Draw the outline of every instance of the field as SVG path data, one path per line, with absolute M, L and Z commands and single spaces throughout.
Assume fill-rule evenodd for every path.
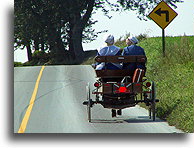
M 193 44 L 194 40 L 194 36 L 182 36 L 180 37 L 165 37 L 166 43 L 166 55 L 167 56 L 163 57 L 162 50 L 162 37 L 157 37 L 151 38 L 145 37 L 141 38 L 139 45 L 144 48 L 148 59 L 147 66 L 147 71 L 146 75 L 148 79 L 155 81 L 157 88 L 157 98 L 161 100 L 157 105 L 157 116 L 165 120 L 167 120 L 170 125 L 173 125 L 180 129 L 181 129 L 185 132 L 192 133 L 194 124 L 193 123 L 193 79 L 193 56 L 194 48 Z M 126 46 L 124 40 L 118 40 L 115 44 L 122 48 Z M 93 63 L 93 58 L 90 59 L 83 64 L 89 64 Z

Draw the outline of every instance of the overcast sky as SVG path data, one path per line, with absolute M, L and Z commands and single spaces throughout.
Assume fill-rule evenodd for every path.
M 144 33 L 148 34 L 149 37 L 158 36 L 162 36 L 162 30 L 154 21 L 150 20 L 146 21 L 142 21 L 137 18 L 136 12 L 130 11 L 120 13 L 116 12 L 111 12 L 112 18 L 113 19 L 108 19 L 107 17 L 103 16 L 103 12 L 99 12 L 92 17 L 100 22 L 98 22 L 92 27 L 97 31 L 108 30 L 108 33 L 112 34 L 115 36 L 115 40 L 129 32 L 134 36 Z M 193 12 L 194 0 L 186 0 L 184 1 L 186 2 L 177 4 L 178 8 L 176 9 L 172 8 L 178 13 L 178 16 L 169 24 L 165 30 L 165 35 L 170 36 L 178 36 L 186 34 L 187 35 L 194 35 L 194 25 Z M 97 40 L 87 44 L 83 44 L 84 51 L 85 50 L 91 50 L 96 49 L 103 45 L 103 38 L 104 34 L 100 34 Z M 26 49 L 25 51 L 18 50 L 14 52 L 14 61 L 18 61 L 23 62 L 27 61 Z

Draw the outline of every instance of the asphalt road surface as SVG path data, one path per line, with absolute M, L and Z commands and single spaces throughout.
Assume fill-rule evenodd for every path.
M 178 133 L 182 132 L 174 127 L 170 126 L 165 122 L 157 118 L 156 121 L 149 120 L 148 111 L 138 106 L 125 109 L 124 108 L 122 116 L 112 118 L 110 109 L 105 109 L 100 105 L 95 105 L 92 109 L 92 121 L 90 124 L 87 120 L 87 113 L 86 106 L 82 105 L 82 102 L 86 100 L 86 86 L 88 82 L 93 86 L 95 79 L 95 73 L 91 66 L 83 66 L 75 65 L 71 66 L 46 66 L 43 71 L 37 90 L 34 103 L 28 118 L 24 119 L 27 121 L 24 133 Z M 18 131 L 29 107 L 29 104 L 33 94 L 38 76 L 42 67 L 18 67 L 14 68 L 14 133 L 18 133 Z

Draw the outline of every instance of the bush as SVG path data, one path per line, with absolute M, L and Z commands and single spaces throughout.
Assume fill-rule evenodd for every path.
M 141 41 L 149 37 L 148 36 L 145 32 L 144 34 L 141 34 L 135 37 L 140 41 Z
M 32 55 L 32 61 L 25 63 L 26 66 L 31 65 L 42 65 L 49 61 L 50 59 L 50 57 L 49 53 L 46 53 L 42 51 L 35 51 Z
M 41 59 L 42 58 L 46 58 L 47 55 L 48 54 L 42 51 L 34 51 L 34 53 L 32 55 L 33 58 L 37 58 Z
M 24 65 L 20 62 L 14 62 L 14 67 L 20 67 Z

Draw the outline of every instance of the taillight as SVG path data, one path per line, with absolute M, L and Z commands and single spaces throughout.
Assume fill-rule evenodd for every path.
M 151 85 L 150 81 L 149 83 L 148 81 L 146 84 L 147 87 L 150 87 Z
M 100 83 L 96 82 L 94 84 L 95 87 L 99 87 L 100 85 Z

